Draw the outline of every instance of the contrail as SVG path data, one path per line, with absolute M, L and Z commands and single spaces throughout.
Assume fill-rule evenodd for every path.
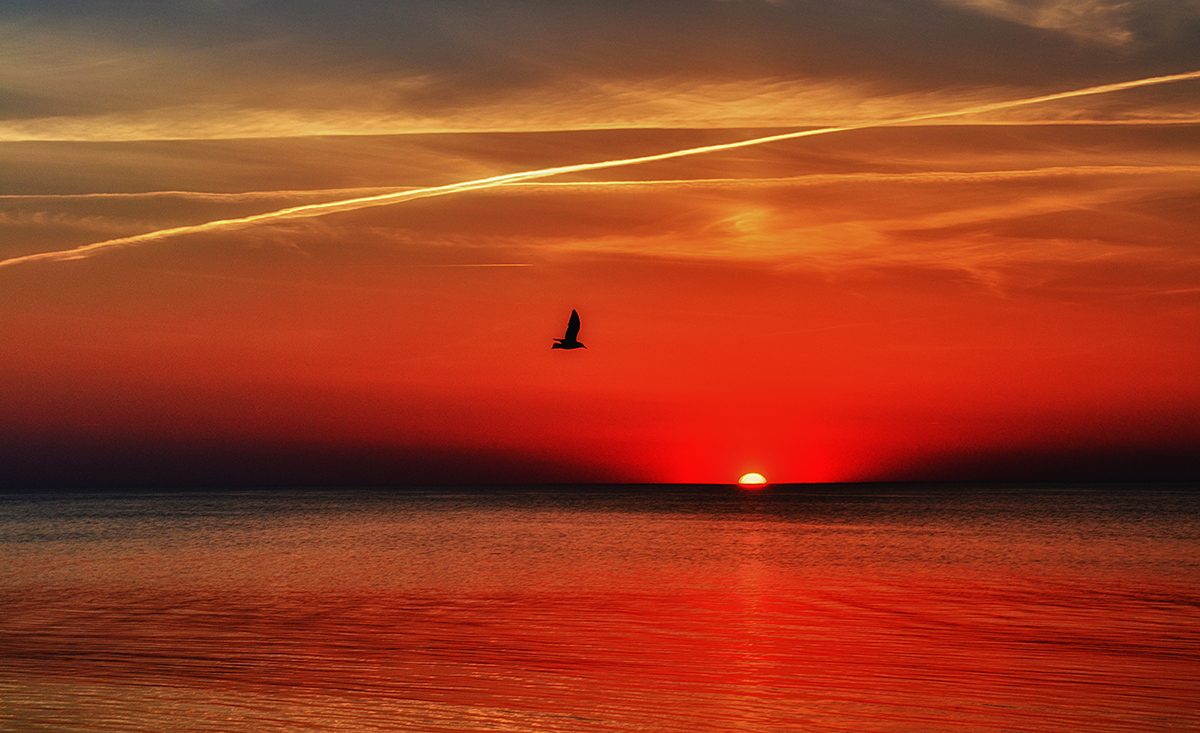
M 769 177 L 663 178 L 641 179 L 585 180 L 561 182 L 533 181 L 506 184 L 505 188 L 528 189 L 600 188 L 735 185 L 820 184 L 854 181 L 902 182 L 907 181 L 968 181 L 1068 175 L 1180 173 L 1200 173 L 1200 165 L 1114 165 L 1097 165 L 1051 166 L 1038 168 L 967 171 L 942 170 L 896 173 L 871 171 L 851 173 L 824 174 L 816 173 Z M 112 193 L 46 194 L 0 194 L 0 202 L 17 201 L 137 200 L 159 198 L 175 198 L 222 203 L 272 199 L 292 199 L 322 196 L 367 196 L 413 189 L 418 187 L 375 186 L 325 189 L 288 189 L 234 192 L 217 192 L 172 190 Z M 1188 124 L 1200 124 L 1199 117 Z M 1030 123 L 1003 123 L 1026 126 Z
M 222 203 L 276 198 L 291 198 L 357 194 L 361 195 L 396 192 L 402 188 L 395 186 L 375 186 L 367 187 L 320 189 L 284 189 L 260 191 L 224 192 L 171 190 L 132 192 L 112 192 L 69 194 L 0 194 L 0 201 L 55 200 L 119 200 L 155 198 L 175 198 Z
M 556 182 L 523 182 L 508 184 L 508 188 L 542 188 L 546 189 L 601 188 L 695 187 L 730 186 L 749 187 L 753 186 L 814 185 L 860 182 L 901 183 L 982 182 L 1018 179 L 1100 175 L 1142 175 L 1171 173 L 1200 174 L 1200 165 L 1080 165 L 1076 166 L 1052 166 L 1036 168 L 971 171 L 941 170 L 897 173 L 867 172 L 828 174 L 804 174 L 793 176 L 758 178 L 735 177 L 722 178 L 651 179 Z
M 597 162 L 553 167 L 501 175 L 452 184 L 406 190 L 323 203 L 299 205 L 261 214 L 170 228 L 98 242 L 66 250 L 45 252 L 15 257 L 0 261 L 0 267 L 35 261 L 56 261 L 86 258 L 102 250 L 139 244 L 186 234 L 236 229 L 262 222 L 310 217 L 424 198 L 491 188 L 566 174 L 642 164 L 833 133 L 900 125 L 931 120 L 990 112 L 1060 100 L 1115 92 L 1140 87 L 1200 78 L 1199 71 L 1146 78 L 1021 99 L 976 105 L 951 111 L 922 114 L 898 119 L 829 127 L 758 137 L 734 142 L 695 147 L 656 154 Z

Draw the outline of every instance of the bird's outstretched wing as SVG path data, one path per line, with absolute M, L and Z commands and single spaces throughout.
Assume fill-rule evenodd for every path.
M 569 342 L 573 342 L 577 341 L 577 336 L 580 329 L 580 320 L 576 310 L 573 309 L 569 321 L 565 335 L 564 341 Z

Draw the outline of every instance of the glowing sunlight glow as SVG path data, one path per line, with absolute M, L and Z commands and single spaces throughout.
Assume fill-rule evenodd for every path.
M 744 475 L 738 480 L 739 486 L 746 487 L 763 487 L 767 484 L 765 477 L 759 473 L 752 472 Z

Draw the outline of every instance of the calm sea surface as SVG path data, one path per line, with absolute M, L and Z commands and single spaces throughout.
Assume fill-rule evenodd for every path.
M 228 491 L 169 493 L 70 493 L 0 496 L 0 731 L 1200 731 L 1200 491 L 1193 487 L 876 486 L 778 487 L 755 493 L 720 487 L 665 486 L 464 490 Z

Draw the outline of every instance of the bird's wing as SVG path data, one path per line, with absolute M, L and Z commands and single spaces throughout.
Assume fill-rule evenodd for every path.
M 569 342 L 576 341 L 578 333 L 580 329 L 580 320 L 576 311 L 572 309 L 572 313 L 566 331 L 564 340 Z

